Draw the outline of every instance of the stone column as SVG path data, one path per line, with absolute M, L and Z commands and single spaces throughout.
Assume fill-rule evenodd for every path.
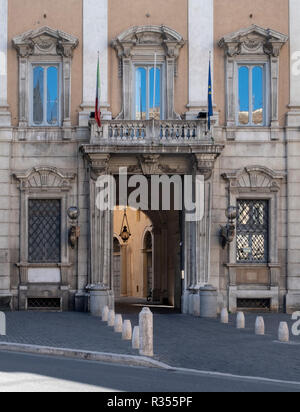
M 99 316 L 105 306 L 109 306 L 110 310 L 114 308 L 114 302 L 112 277 L 113 243 L 113 210 L 103 211 L 98 209 L 96 202 L 99 190 L 96 185 L 97 178 L 103 173 L 107 173 L 107 169 L 98 165 L 107 165 L 109 156 L 99 160 L 96 166 L 91 173 L 90 182 L 90 283 L 87 290 L 90 290 L 91 304 L 91 310 L 92 314 Z
M 190 119 L 196 118 L 200 110 L 207 110 L 207 88 L 209 60 L 209 52 L 213 51 L 214 37 L 214 10 L 213 0 L 188 0 L 189 14 L 189 100 L 187 118 Z
M 97 64 L 97 53 L 99 50 L 100 64 L 101 90 L 100 100 L 103 119 L 111 119 L 111 113 L 107 110 L 109 109 L 108 98 L 108 9 L 108 0 L 83 0 L 83 100 L 82 107 L 83 111 L 79 113 L 79 125 L 84 127 L 88 126 L 89 117 L 91 112 L 95 111 L 95 91 Z
M 0 127 L 9 127 L 11 124 L 11 116 L 8 110 L 7 95 L 7 45 L 8 41 L 7 37 L 8 23 L 8 0 L 0 0 Z
M 287 116 L 287 151 L 288 207 L 288 270 L 286 308 L 289 313 L 300 309 L 300 205 L 300 193 L 299 189 L 300 175 L 300 133 L 299 129 L 300 125 L 300 27 L 299 23 L 300 15 L 300 2 L 296 0 L 290 0 L 290 51 L 291 55 L 290 92 L 290 110 Z

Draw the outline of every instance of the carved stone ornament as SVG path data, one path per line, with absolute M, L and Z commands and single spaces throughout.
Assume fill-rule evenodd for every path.
M 150 154 L 148 155 L 142 155 L 140 158 L 140 164 L 142 171 L 144 175 L 149 175 L 158 174 L 161 172 L 159 163 L 160 155 Z
M 280 189 L 280 181 L 284 178 L 284 174 L 274 171 L 265 167 L 259 166 L 248 166 L 236 172 L 232 173 L 226 173 L 221 176 L 230 183 L 230 190 L 235 190 L 239 192 L 247 191 L 266 192 L 278 192 Z
M 288 36 L 276 31 L 270 29 L 266 29 L 256 25 L 253 25 L 246 29 L 243 29 L 225 36 L 219 41 L 219 47 L 224 48 L 228 56 L 232 57 L 238 55 L 250 54 L 259 55 L 263 55 L 265 54 L 271 56 L 278 57 L 282 47 L 288 40 Z
M 117 52 L 119 58 L 123 57 L 127 58 L 131 56 L 133 48 L 136 47 L 162 46 L 165 50 L 168 57 L 173 58 L 178 58 L 180 49 L 184 46 L 185 42 L 181 35 L 174 30 L 165 26 L 141 26 L 137 27 L 132 27 L 124 32 L 112 41 L 112 47 L 114 47 Z
M 65 173 L 53 167 L 36 167 L 24 173 L 17 172 L 12 175 L 20 182 L 20 190 L 24 191 L 45 190 L 57 189 L 62 190 L 71 190 L 71 184 L 74 180 L 77 174 L 73 173 Z
M 43 55 L 52 56 L 62 56 L 70 58 L 73 56 L 73 51 L 79 43 L 77 38 L 59 30 L 55 30 L 45 26 L 36 30 L 31 30 L 14 38 L 12 42 L 20 57 L 39 56 Z

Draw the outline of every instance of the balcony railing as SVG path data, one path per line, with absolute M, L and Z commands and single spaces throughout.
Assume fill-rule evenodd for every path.
M 91 142 L 93 144 L 143 144 L 197 144 L 202 142 L 207 143 L 211 141 L 211 133 L 207 133 L 207 125 L 205 120 L 180 121 L 182 120 L 164 121 L 153 120 L 145 121 L 133 121 L 121 120 L 103 121 L 101 127 L 98 126 L 95 120 L 90 120 Z

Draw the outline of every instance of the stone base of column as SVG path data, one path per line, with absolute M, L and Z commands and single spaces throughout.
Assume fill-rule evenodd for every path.
M 95 112 L 95 106 L 85 105 L 80 106 L 82 107 L 83 111 L 79 113 L 79 127 L 88 127 L 90 118 L 91 112 Z M 112 120 L 112 113 L 108 110 L 109 106 L 108 104 L 105 108 L 102 108 L 101 112 L 101 116 L 102 120 Z
M 106 287 L 102 285 L 92 285 L 87 288 L 90 294 L 90 312 L 93 316 L 97 316 L 98 317 L 102 316 L 102 311 L 105 306 L 107 306 L 111 307 L 111 297 L 110 293 L 111 291 Z
M 295 107 L 297 108 L 294 108 L 287 113 L 287 126 L 290 127 L 300 127 L 300 107 Z
M 288 292 L 288 294 L 286 296 L 286 311 L 288 314 L 292 314 L 293 312 L 300 311 L 300 291 L 298 292 Z
M 217 289 L 212 286 L 208 285 L 206 286 L 201 288 L 200 291 L 200 316 L 203 318 L 215 318 L 217 317 L 218 305 L 218 294 Z
M 0 106 L 0 127 L 11 127 L 11 114 L 8 109 L 8 105 L 7 107 Z
M 188 291 L 184 291 L 184 292 L 181 299 L 181 312 L 184 314 L 188 314 L 189 312 L 189 300 L 190 292 Z

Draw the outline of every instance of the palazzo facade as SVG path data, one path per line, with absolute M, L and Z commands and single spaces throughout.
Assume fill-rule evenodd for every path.
M 216 297 L 219 311 L 225 306 L 232 312 L 242 309 L 249 309 L 292 312 L 300 308 L 300 1 L 294 0 L 133 0 L 36 0 L 33 7 L 32 0 L 0 0 L 0 307 L 15 310 L 47 309 L 89 311 L 98 316 L 106 303 L 113 308 L 115 300 L 124 297 L 141 298 L 180 309 L 183 313 L 200 314 L 193 297 L 209 293 Z M 198 175 L 204 176 L 204 218 L 198 222 L 188 222 L 184 213 L 173 207 L 169 210 L 126 209 L 123 199 L 117 196 L 115 211 L 102 211 L 97 207 L 98 179 L 108 175 L 119 178 L 120 167 L 127 170 L 125 185 L 132 175 L 141 178 Z M 99 128 L 95 118 L 96 76 L 99 51 L 102 123 Z M 211 130 L 207 127 L 209 63 L 211 59 L 214 111 Z M 120 233 L 125 216 L 132 236 L 125 243 Z

